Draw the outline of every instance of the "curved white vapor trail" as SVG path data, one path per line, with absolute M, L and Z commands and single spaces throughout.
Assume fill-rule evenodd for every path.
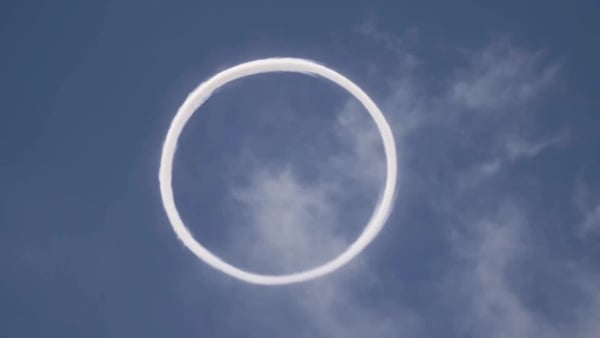
M 396 184 L 397 162 L 394 138 L 390 127 L 381 111 L 368 95 L 354 83 L 342 75 L 322 65 L 308 60 L 295 58 L 269 58 L 244 63 L 224 70 L 198 86 L 187 98 L 177 112 L 168 131 L 163 147 L 159 173 L 160 189 L 164 207 L 173 228 L 180 240 L 199 258 L 216 269 L 241 280 L 251 283 L 269 285 L 277 285 L 301 282 L 325 275 L 339 268 L 357 256 L 379 233 L 389 216 L 392 206 Z M 334 82 L 349 92 L 367 109 L 377 126 L 383 142 L 387 167 L 387 177 L 381 200 L 360 236 L 341 254 L 327 263 L 305 271 L 283 275 L 263 275 L 242 270 L 224 261 L 209 251 L 196 241 L 181 219 L 175 203 L 172 185 L 172 167 L 178 139 L 185 125 L 192 115 L 212 94 L 218 88 L 234 80 L 252 75 L 270 72 L 290 72 L 317 75 Z

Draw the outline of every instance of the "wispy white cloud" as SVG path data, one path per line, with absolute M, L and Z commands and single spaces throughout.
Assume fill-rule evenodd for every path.
M 459 178 L 460 186 L 464 188 L 471 188 L 476 185 L 481 183 L 481 181 L 494 176 L 511 164 L 534 158 L 541 153 L 552 148 L 560 148 L 566 145 L 569 141 L 569 137 L 567 131 L 560 131 L 554 135 L 533 141 L 526 141 L 522 136 L 511 134 L 506 135 L 499 140 L 500 146 L 491 149 L 491 154 L 485 159 L 466 170 L 463 173 Z
M 241 206 L 242 212 L 247 214 L 249 226 L 244 230 L 244 235 L 235 237 L 243 239 L 244 243 L 250 243 L 249 251 L 255 260 L 274 263 L 276 268 L 288 270 L 314 264 L 324 257 L 331 257 L 343 247 L 343 241 L 334 235 L 337 214 L 331 198 L 332 190 L 335 184 L 302 182 L 290 167 L 276 168 L 263 167 L 253 172 L 248 185 L 236 188 L 233 192 L 234 198 Z M 243 249 L 248 252 L 248 248 Z
M 366 211 L 362 206 L 351 210 L 341 210 L 335 200 L 350 190 L 359 194 L 370 192 L 374 196 L 385 177 L 383 153 L 377 130 L 367 115 L 350 100 L 343 106 L 333 127 L 335 135 L 349 148 L 330 157 L 320 166 L 321 173 L 315 181 L 302 180 L 289 166 L 264 162 L 262 167 L 253 168 L 249 173 L 250 177 L 246 184 L 232 187 L 233 198 L 245 215 L 248 226 L 243 235 L 235 235 L 244 241 L 236 243 L 246 252 L 250 252 L 254 261 L 269 265 L 279 271 L 294 271 L 322 263 L 340 253 L 351 241 L 340 217 L 344 213 L 347 219 L 358 217 Z M 399 306 L 382 309 L 362 302 L 356 297 L 358 285 L 378 283 L 364 259 L 360 258 L 351 263 L 340 276 L 336 274 L 303 289 L 297 294 L 297 302 L 310 322 L 306 332 L 315 332 L 324 337 L 397 337 L 399 333 L 409 333 L 414 330 L 416 318 L 410 311 Z M 358 276 L 362 282 L 352 283 L 352 279 Z
M 557 74 L 560 68 L 558 63 L 547 65 L 541 62 L 542 53 L 533 53 L 516 47 L 507 39 L 498 39 L 484 49 L 470 53 L 469 66 L 458 73 L 450 88 L 449 94 L 451 100 L 469 109 L 483 112 L 488 111 L 500 111 L 508 109 L 513 109 L 524 103 L 536 98 L 542 94 L 544 90 L 555 83 Z
M 578 271 L 575 271 L 574 276 L 586 299 L 586 301 L 584 305 L 575 310 L 577 317 L 577 328 L 576 330 L 577 336 L 585 338 L 591 338 L 600 336 L 600 276 L 599 274 L 579 269 Z
M 379 41 L 395 53 L 401 66 L 384 81 L 390 86 L 379 102 L 393 126 L 399 150 L 400 209 L 406 206 L 401 202 L 418 197 L 423 201 L 421 207 L 440 215 L 440 229 L 455 236 L 447 239 L 451 244 L 450 265 L 437 276 L 444 281 L 439 287 L 441 293 L 449 294 L 448 315 L 457 327 L 449 327 L 448 336 L 475 337 L 596 337 L 599 331 L 600 290 L 586 280 L 600 280 L 582 267 L 570 269 L 558 264 L 554 271 L 577 280 L 569 281 L 572 289 L 587 296 L 588 303 L 576 301 L 573 310 L 581 314 L 574 320 L 555 323 L 542 311 L 533 308 L 511 282 L 514 274 L 536 273 L 515 269 L 521 261 L 541 259 L 530 250 L 530 230 L 537 226 L 533 206 L 521 203 L 518 197 L 505 191 L 506 187 L 491 178 L 511 172 L 510 164 L 534 159 L 545 150 L 563 147 L 568 141 L 568 133 L 561 129 L 550 136 L 537 134 L 534 123 L 541 113 L 534 105 L 558 82 L 560 65 L 543 61 L 543 54 L 515 47 L 508 39 L 498 39 L 478 50 L 465 53 L 465 64 L 438 81 L 447 85 L 440 90 L 424 85 L 418 64 L 423 64 L 402 40 L 380 32 L 370 23 L 360 30 L 364 37 Z M 359 214 L 365 210 L 340 210 L 339 197 L 350 190 L 371 193 L 379 188 L 384 176 L 383 155 L 376 129 L 359 106 L 349 100 L 338 114 L 333 130 L 346 150 L 323 161 L 319 178 L 311 182 L 301 178 L 300 169 L 262 159 L 248 169 L 246 185 L 232 187 L 232 193 L 249 223 L 245 240 L 251 238 L 253 255 L 259 260 L 277 262 L 276 268 L 288 271 L 322 262 L 344 248 L 349 239 L 343 220 L 350 214 Z M 428 336 L 428 319 L 398 299 L 392 307 L 362 301 L 357 295 L 360 285 L 352 276 L 370 276 L 377 286 L 377 272 L 369 265 L 370 257 L 363 257 L 341 272 L 300 290 L 295 299 L 319 337 L 407 337 Z M 600 208 L 595 208 L 586 218 L 583 226 L 592 228 L 600 222 Z M 406 225 L 415 220 L 401 219 Z M 370 70 L 378 71 L 374 62 Z M 500 209 L 494 205 L 510 205 Z
M 404 307 L 396 300 L 384 305 L 374 306 L 367 301 L 359 299 L 356 294 L 360 292 L 355 283 L 351 284 L 349 280 L 338 280 L 334 278 L 317 286 L 306 289 L 299 298 L 299 302 L 311 321 L 309 325 L 313 326 L 319 337 L 347 337 L 351 338 L 368 337 L 416 337 L 420 318 L 413 312 Z M 364 275 L 370 271 L 363 265 L 359 271 Z M 360 285 L 366 285 L 359 282 Z
M 595 273 L 585 269 L 580 264 L 566 260 L 556 260 L 552 262 L 552 277 L 559 280 L 552 282 L 564 285 L 566 288 L 551 296 L 559 299 L 570 293 L 580 294 L 587 301 L 570 302 L 571 307 L 560 311 L 575 314 L 572 320 L 567 319 L 558 321 L 549 318 L 545 312 L 535 308 L 526 301 L 522 290 L 518 289 L 512 281 L 516 278 L 532 279 L 537 272 L 520 268 L 522 263 L 540 260 L 537 264 L 547 264 L 544 260 L 536 256 L 535 242 L 527 232 L 531 230 L 522 214 L 522 208 L 514 206 L 500 208 L 495 215 L 480 220 L 466 237 L 456 239 L 455 248 L 463 262 L 459 269 L 452 271 L 460 289 L 458 298 L 464 298 L 467 305 L 462 316 L 462 329 L 470 336 L 477 337 L 481 336 L 502 338 L 507 337 L 576 337 L 589 338 L 596 337 L 600 332 L 600 322 L 597 310 L 600 308 L 600 280 Z M 529 292 L 545 288 L 547 285 L 532 286 Z M 542 284 L 545 279 L 538 279 Z
M 512 137 L 506 141 L 506 149 L 507 157 L 511 160 L 516 160 L 534 157 L 543 151 L 551 147 L 558 147 L 564 145 L 568 140 L 568 133 L 564 130 L 552 136 L 538 141 L 528 141 L 518 137 Z
M 591 192 L 589 187 L 581 177 L 577 182 L 574 192 L 573 202 L 581 218 L 581 222 L 577 228 L 578 234 L 580 238 L 594 238 L 600 234 L 600 203 L 595 200 Z
M 595 233 L 596 234 L 600 234 L 600 203 L 592 209 L 587 212 L 585 216 L 583 224 L 581 226 L 581 231 L 587 234 Z
M 455 243 L 455 249 L 459 250 L 459 256 L 465 260 L 463 267 L 457 272 L 461 293 L 467 305 L 463 320 L 463 330 L 474 336 L 482 336 L 498 338 L 511 337 L 552 337 L 548 323 L 538 320 L 535 314 L 527 307 L 509 284 L 508 279 L 510 265 L 524 255 L 526 247 L 521 236 L 525 226 L 517 208 L 512 207 L 503 209 L 498 216 L 476 222 L 470 239 L 462 238 Z
M 513 46 L 508 39 L 494 41 L 482 50 L 471 53 L 467 68 L 457 72 L 450 86 L 448 101 L 457 108 L 455 121 L 469 121 L 481 143 L 472 149 L 484 149 L 482 156 L 473 155 L 468 163 L 457 168 L 462 186 L 471 188 L 468 193 L 455 192 L 444 197 L 447 211 L 451 209 L 461 227 L 450 232 L 461 235 L 452 238 L 453 247 L 458 259 L 449 273 L 458 284 L 448 283 L 446 291 L 461 290 L 453 300 L 455 303 L 465 302 L 466 306 L 460 327 L 463 334 L 470 337 L 596 337 L 600 329 L 596 311 L 599 305 L 600 288 L 588 286 L 599 281 L 594 272 L 575 262 L 557 260 L 558 254 L 551 258 L 534 249 L 547 244 L 534 239 L 532 230 L 544 226 L 533 217 L 539 210 L 506 190 L 500 181 L 484 180 L 502 174 L 510 173 L 510 164 L 525 160 L 533 160 L 544 151 L 552 148 L 560 149 L 568 144 L 570 135 L 567 129 L 562 129 L 549 136 L 539 136 L 536 132 L 536 121 L 543 120 L 543 113 L 535 105 L 559 80 L 560 63 L 543 63 L 541 52 L 530 52 Z M 554 282 L 569 285 L 569 290 L 561 290 L 564 294 L 553 294 L 558 298 L 567 297 L 571 293 L 583 294 L 586 301 L 570 299 L 571 310 L 579 315 L 559 321 L 553 320 L 548 313 L 532 306 L 513 282 L 515 278 L 527 278 L 544 281 L 539 272 L 523 268 L 523 262 L 534 264 L 547 264 L 545 260 L 555 260 L 549 268 Z M 594 211 L 588 210 L 584 224 L 594 222 Z M 473 210 L 469 205 L 477 205 L 481 210 Z M 460 157 L 461 147 L 455 155 Z

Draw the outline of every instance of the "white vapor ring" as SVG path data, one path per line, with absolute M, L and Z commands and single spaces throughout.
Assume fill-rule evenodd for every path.
M 162 152 L 159 173 L 160 189 L 164 208 L 175 232 L 184 245 L 199 258 L 211 266 L 231 276 L 250 283 L 269 285 L 276 285 L 296 283 L 319 277 L 332 272 L 347 263 L 360 253 L 377 235 L 383 227 L 390 214 L 394 198 L 397 175 L 397 163 L 394 137 L 390 127 L 381 111 L 369 96 L 353 82 L 337 72 L 317 63 L 307 60 L 295 58 L 267 58 L 244 63 L 224 70 L 198 86 L 187 98 L 177 112 L 167 133 Z M 183 222 L 176 207 L 172 185 L 172 170 L 178 139 L 184 127 L 193 114 L 212 94 L 215 90 L 234 80 L 253 75 L 272 72 L 290 72 L 317 75 L 329 80 L 343 88 L 356 98 L 367 110 L 375 122 L 382 138 L 386 158 L 387 176 L 381 200 L 360 236 L 341 254 L 328 262 L 309 270 L 283 275 L 266 275 L 249 272 L 238 268 L 224 261 L 198 243 Z

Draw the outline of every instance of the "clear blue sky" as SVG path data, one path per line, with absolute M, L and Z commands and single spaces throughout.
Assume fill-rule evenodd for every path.
M 0 338 L 61 337 L 343 337 L 355 338 L 428 337 L 600 337 L 600 134 L 599 59 L 600 3 L 593 1 L 452 1 L 330 1 L 276 2 L 246 1 L 31 1 L 2 1 L 0 9 Z M 393 127 L 400 156 L 398 194 L 393 214 L 382 233 L 357 260 L 331 275 L 305 284 L 271 288 L 246 284 L 219 273 L 195 258 L 176 238 L 161 207 L 157 177 L 161 143 L 177 107 L 197 84 L 219 70 L 253 58 L 291 55 L 319 61 L 349 76 L 377 101 Z M 175 163 L 175 190 L 182 215 L 197 239 L 235 265 L 261 272 L 282 273 L 306 268 L 330 259 L 358 235 L 376 203 L 384 174 L 383 152 L 373 123 L 348 95 L 332 85 L 308 76 L 277 74 L 248 78 L 221 90 L 194 116 L 184 131 Z

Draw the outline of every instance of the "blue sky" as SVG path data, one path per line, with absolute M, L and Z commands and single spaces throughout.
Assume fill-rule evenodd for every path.
M 593 1 L 432 2 L 375 2 L 229 3 L 181 1 L 3 1 L 0 12 L 0 337 L 426 337 L 600 337 L 600 176 L 598 99 L 598 4 Z M 299 285 L 272 287 L 245 284 L 211 269 L 186 250 L 173 233 L 161 205 L 157 180 L 160 148 L 172 116 L 190 91 L 213 73 L 246 60 L 268 56 L 294 56 L 316 60 L 339 71 L 358 83 L 380 106 L 393 127 L 399 154 L 399 185 L 393 214 L 379 237 L 358 258 L 332 275 Z M 259 272 L 278 273 L 302 270 L 332 258 L 359 234 L 377 202 L 385 172 L 383 152 L 376 130 L 365 111 L 341 89 L 315 78 L 287 73 L 246 78 L 219 91 L 197 112 L 183 132 L 175 161 L 174 188 L 182 216 L 199 241 L 231 263 Z

